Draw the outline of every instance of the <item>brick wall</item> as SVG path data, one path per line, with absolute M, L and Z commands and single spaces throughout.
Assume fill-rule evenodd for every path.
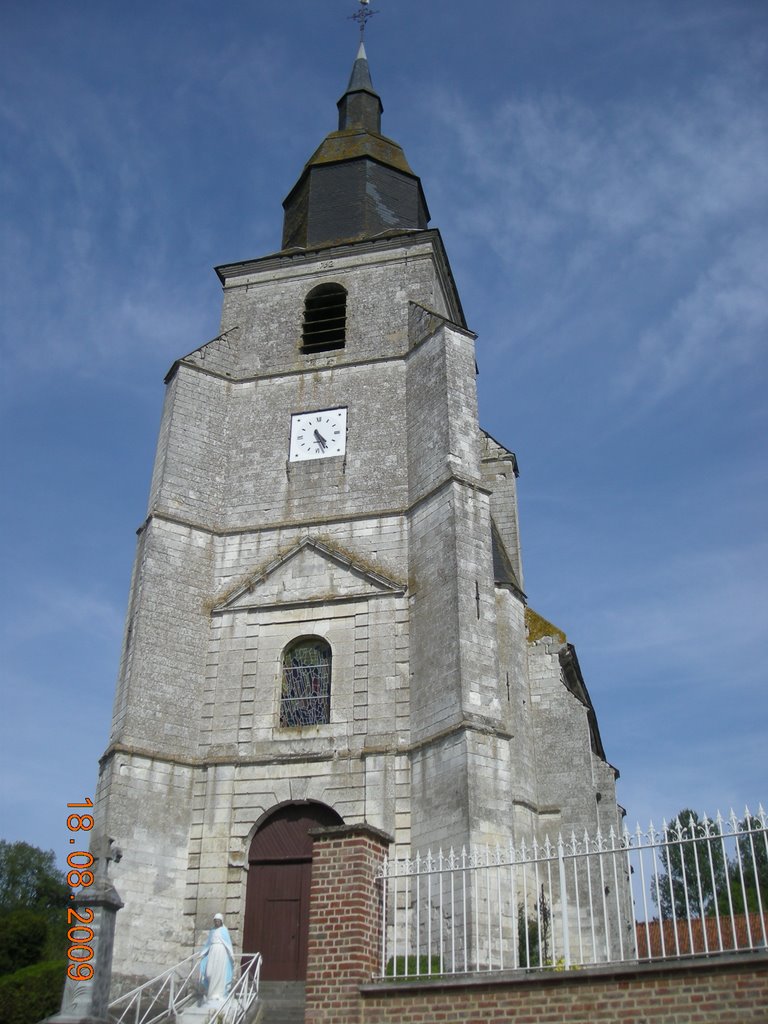
M 602 968 L 528 976 L 521 974 L 416 983 L 371 983 L 371 977 L 379 972 L 381 921 L 375 874 L 389 843 L 386 834 L 363 825 L 316 830 L 311 895 L 306 1024 L 489 1024 L 699 1024 L 748 1024 L 768 1021 L 768 952 L 740 954 L 620 968 Z
M 314 838 L 309 926 L 305 1024 L 352 1024 L 361 1021 L 362 1005 L 359 986 L 378 972 L 381 920 L 376 873 L 391 840 L 385 833 L 366 825 L 347 825 L 311 831 Z
M 366 985 L 360 990 L 364 1016 L 336 1017 L 338 1024 L 364 1020 L 366 1024 L 450 1024 L 630 1024 L 745 1024 L 768 1021 L 768 955 L 754 955 L 613 970 L 597 969 L 534 978 L 500 978 L 494 982 L 476 981 L 439 985 Z

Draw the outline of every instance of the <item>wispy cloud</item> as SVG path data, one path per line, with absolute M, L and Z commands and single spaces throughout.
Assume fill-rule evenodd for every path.
M 124 619 L 124 610 L 93 583 L 88 587 L 44 577 L 36 583 L 22 583 L 15 596 L 18 615 L 7 612 L 0 627 L 0 636 L 7 657 L 18 649 L 25 650 L 30 643 L 39 643 L 47 637 L 70 633 L 80 636 L 84 630 L 91 635 L 93 642 L 106 641 L 113 643 L 120 638 Z
M 439 131 L 453 139 L 450 168 L 440 186 L 459 208 L 460 243 L 467 251 L 490 244 L 509 281 L 513 299 L 502 339 L 536 338 L 542 352 L 578 345 L 586 356 L 610 353 L 613 364 L 613 399 L 618 403 L 642 394 L 646 404 L 665 400 L 692 382 L 707 388 L 715 377 L 740 372 L 750 361 L 763 357 L 768 326 L 768 264 L 765 239 L 768 204 L 768 133 L 760 90 L 755 89 L 757 54 L 748 54 L 724 76 L 704 78 L 689 93 L 671 93 L 661 105 L 657 98 L 604 99 L 598 109 L 563 94 L 502 100 L 481 116 L 454 96 L 443 95 L 435 108 L 443 111 Z
M 30 372 L 44 376 L 66 371 L 86 375 L 100 374 L 109 366 L 126 370 L 137 357 L 160 353 L 164 364 L 215 334 L 218 287 L 211 271 L 215 234 L 220 228 L 209 193 L 239 160 L 227 147 L 245 115 L 235 112 L 256 92 L 266 101 L 278 88 L 272 71 L 277 58 L 266 38 L 244 59 L 241 42 L 212 54 L 204 66 L 178 73 L 173 96 L 147 105 L 148 89 L 126 89 L 95 81 L 78 67 L 36 65 L 31 88 L 27 89 L 29 71 L 20 57 L 10 57 L 0 69 L 0 201 L 5 211 L 3 239 L 0 245 L 0 310 L 6 398 L 29 386 Z M 230 110 L 229 129 L 219 135 L 220 150 L 200 143 L 201 126 L 219 125 L 221 108 Z M 195 175 L 188 174 L 189 153 L 196 152 Z M 21 87 L 25 89 L 24 105 L 11 101 Z M 183 50 L 175 50 L 170 60 L 183 63 Z
M 734 671 L 747 686 L 765 678 L 762 663 L 742 655 L 744 651 L 761 649 L 768 640 L 768 623 L 765 612 L 765 577 L 768 572 L 768 543 L 753 539 L 741 542 L 734 537 L 718 546 L 698 550 L 694 547 L 675 553 L 665 550 L 665 557 L 647 561 L 641 553 L 625 552 L 625 574 L 612 574 L 599 563 L 594 565 L 594 576 L 578 582 L 580 605 L 575 602 L 576 592 L 564 595 L 563 604 L 588 609 L 580 618 L 578 635 L 600 651 L 600 657 L 620 665 L 623 659 L 640 660 L 663 688 L 670 677 L 699 672 L 702 685 L 719 685 L 723 671 Z
M 670 396 L 694 377 L 706 386 L 724 374 L 742 372 L 759 358 L 764 362 L 768 345 L 768 234 L 746 229 L 733 238 L 724 240 L 723 249 L 714 254 L 681 298 L 663 310 L 658 322 L 645 330 L 639 340 L 633 363 L 627 367 L 619 381 L 620 390 L 631 394 L 642 392 L 654 401 Z M 650 384 L 650 394 L 643 389 Z

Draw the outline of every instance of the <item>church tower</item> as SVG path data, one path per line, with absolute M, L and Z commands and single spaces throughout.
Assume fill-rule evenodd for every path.
M 150 977 L 189 953 L 215 910 L 224 912 L 237 947 L 264 952 L 266 978 L 302 977 L 313 825 L 366 822 L 393 835 L 396 852 L 458 847 L 616 822 L 615 772 L 607 763 L 574 650 L 561 632 L 526 608 L 518 528 L 515 455 L 478 427 L 475 337 L 467 325 L 440 233 L 431 227 L 423 189 L 399 145 L 380 133 L 382 108 L 361 43 L 346 91 L 338 103 L 339 123 L 310 158 L 284 203 L 283 247 L 276 254 L 216 268 L 224 293 L 219 336 L 174 363 L 169 374 L 146 521 L 140 529 L 109 745 L 102 759 L 96 809 L 98 828 L 119 841 L 125 856 L 113 875 L 125 906 L 118 923 L 114 971 L 125 978 Z

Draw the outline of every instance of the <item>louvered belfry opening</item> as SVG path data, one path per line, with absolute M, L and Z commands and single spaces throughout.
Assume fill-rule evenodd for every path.
M 347 291 L 339 284 L 325 284 L 317 287 L 307 294 L 305 301 L 302 341 L 302 351 L 309 352 L 326 351 L 342 348 L 345 344 Z

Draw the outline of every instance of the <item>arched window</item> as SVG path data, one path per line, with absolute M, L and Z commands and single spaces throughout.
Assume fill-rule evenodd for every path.
M 341 348 L 345 346 L 347 292 L 340 284 L 331 283 L 317 286 L 308 293 L 305 300 L 302 341 L 302 352 L 319 352 Z
M 280 727 L 297 727 L 328 723 L 330 718 L 331 648 L 325 641 L 317 637 L 306 637 L 292 643 L 283 651 L 280 711 Z

